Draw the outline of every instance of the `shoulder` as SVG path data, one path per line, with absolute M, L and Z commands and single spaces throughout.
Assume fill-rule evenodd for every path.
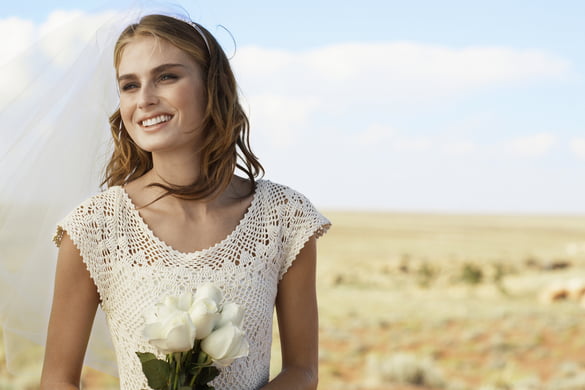
M 114 201 L 119 201 L 125 195 L 125 190 L 120 186 L 112 186 L 101 192 L 87 199 L 86 202 L 90 201 L 97 203 L 106 203 Z
M 272 182 L 268 180 L 259 180 L 257 183 L 257 191 L 262 199 L 265 208 L 271 212 L 277 212 L 282 226 L 293 229 L 299 228 L 302 229 L 307 228 L 313 231 L 317 230 L 317 236 L 321 236 L 330 226 L 330 221 L 320 213 L 310 200 L 302 193 L 288 186 Z
M 88 217 L 95 216 L 105 213 L 107 214 L 109 209 L 124 199 L 124 190 L 119 186 L 113 186 L 101 192 L 86 199 L 70 212 L 69 217 L 73 215 L 84 215 Z
M 89 236 L 93 234 L 97 234 L 106 229 L 108 225 L 111 225 L 111 220 L 115 218 L 120 204 L 124 199 L 124 190 L 118 186 L 113 186 L 102 192 L 88 198 L 82 202 L 76 207 L 57 224 L 57 231 L 53 240 L 58 247 L 65 231 L 72 235 Z
M 263 179 L 256 182 L 257 186 L 257 192 L 268 201 L 276 205 L 286 205 L 299 203 L 302 204 L 311 202 L 302 193 L 288 186 Z

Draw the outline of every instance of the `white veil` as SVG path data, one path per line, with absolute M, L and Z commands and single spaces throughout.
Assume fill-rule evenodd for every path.
M 111 152 L 108 118 L 117 107 L 118 97 L 113 66 L 113 47 L 118 36 L 127 25 L 150 13 L 161 13 L 183 19 L 189 19 L 183 8 L 151 3 L 136 10 L 102 14 L 103 24 L 74 56 L 60 44 L 59 35 L 68 27 L 67 23 L 47 34 L 26 52 L 0 67 L 0 75 L 10 77 L 0 81 L 0 88 L 11 91 L 12 96 L 0 113 L 0 325 L 3 329 L 7 360 L 9 370 L 17 374 L 24 362 L 31 359 L 32 345 L 44 345 L 52 295 L 57 249 L 51 240 L 55 232 L 56 223 L 85 199 L 99 191 L 104 165 Z M 113 375 L 117 375 L 115 360 L 103 313 L 99 309 L 84 364 Z M 12 79 L 9 70 L 17 69 L 32 76 L 32 81 L 20 85 L 16 74 Z M 48 50 L 52 53 L 39 69 L 31 65 L 38 62 L 38 55 Z M 80 13 L 79 18 L 87 17 Z

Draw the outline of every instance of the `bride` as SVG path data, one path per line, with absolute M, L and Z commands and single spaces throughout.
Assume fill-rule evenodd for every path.
M 260 179 L 263 168 L 249 146 L 248 120 L 238 101 L 237 86 L 227 58 L 214 37 L 198 24 L 163 15 L 148 15 L 122 32 L 114 48 L 114 63 L 119 90 L 119 108 L 109 117 L 114 150 L 107 165 L 104 183 L 108 189 L 84 201 L 58 224 L 55 241 L 59 248 L 54 291 L 41 384 L 42 389 L 78 389 L 84 357 L 98 305 L 105 314 L 115 350 L 122 390 L 148 389 L 135 351 L 157 351 L 141 336 L 144 323 L 141 313 L 165 295 L 195 290 L 201 284 L 212 282 L 220 286 L 226 299 L 244 307 L 243 329 L 250 343 L 250 354 L 224 369 L 213 383 L 216 389 L 315 389 L 317 384 L 318 346 L 318 321 L 315 285 L 316 239 L 328 229 L 329 223 L 303 195 L 285 186 Z M 268 382 L 273 309 L 277 311 L 282 351 L 282 372 Z

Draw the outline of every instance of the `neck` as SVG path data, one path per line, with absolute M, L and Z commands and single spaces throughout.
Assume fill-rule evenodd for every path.
M 200 171 L 200 155 L 197 153 L 187 155 L 183 154 L 166 154 L 162 155 L 153 153 L 153 168 L 150 173 L 152 181 L 170 185 L 183 186 L 192 184 L 199 179 Z

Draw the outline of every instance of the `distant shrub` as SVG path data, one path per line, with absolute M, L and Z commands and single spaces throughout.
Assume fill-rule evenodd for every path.
M 465 263 L 462 268 L 460 276 L 460 280 L 467 284 L 474 285 L 480 284 L 483 280 L 484 275 L 483 271 L 481 267 L 475 264 L 471 263 Z
M 431 265 L 427 262 L 423 262 L 419 267 L 416 272 L 417 283 L 420 287 L 427 288 L 430 286 L 435 279 L 438 273 L 437 269 Z
M 509 293 L 505 286 L 503 282 L 505 276 L 510 272 L 505 265 L 501 263 L 496 263 L 493 265 L 494 269 L 493 278 L 493 282 L 497 288 L 501 293 L 505 295 L 509 295 Z
M 409 385 L 441 389 L 445 388 L 446 384 L 440 371 L 436 368 L 431 360 L 427 358 L 420 359 L 415 356 L 408 354 L 397 354 L 387 357 L 383 357 L 376 355 L 369 355 L 368 360 L 367 381 L 372 384 L 377 385 L 384 384 L 394 384 Z

